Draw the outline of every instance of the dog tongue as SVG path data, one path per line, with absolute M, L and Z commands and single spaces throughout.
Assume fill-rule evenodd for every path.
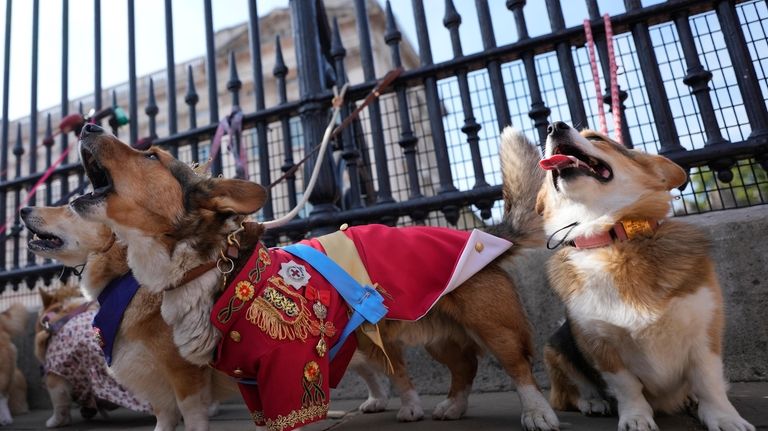
M 540 160 L 539 164 L 542 169 L 546 170 L 561 169 L 576 164 L 578 167 L 579 161 L 576 157 L 560 154 L 556 154 L 547 158 Z

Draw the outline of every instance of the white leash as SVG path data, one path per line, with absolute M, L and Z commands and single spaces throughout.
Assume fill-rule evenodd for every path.
M 332 114 L 323 136 L 312 173 L 301 200 L 290 212 L 279 218 L 274 220 L 262 223 L 264 229 L 271 229 L 283 226 L 292 220 L 301 210 L 309 199 L 318 177 L 322 165 L 322 161 L 326 151 L 335 127 L 337 117 L 341 109 L 348 84 L 344 84 L 340 92 L 334 87 L 333 109 Z

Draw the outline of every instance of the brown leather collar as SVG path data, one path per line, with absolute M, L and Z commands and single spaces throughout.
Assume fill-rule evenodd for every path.
M 238 230 L 228 235 L 227 239 L 228 243 L 226 250 L 221 252 L 221 256 L 216 260 L 203 263 L 187 271 L 177 283 L 164 289 L 164 291 L 171 291 L 192 281 L 214 268 L 218 268 L 220 272 L 226 276 L 234 269 L 236 259 L 239 257 L 239 249 L 241 244 L 237 237 L 243 232 L 244 239 L 250 238 L 254 238 L 258 239 L 263 231 L 261 224 L 257 222 L 243 222 Z
M 164 289 L 164 291 L 171 291 L 192 281 L 209 271 L 217 267 L 222 274 L 228 274 L 234 267 L 233 260 L 237 258 L 239 254 L 238 247 L 232 244 L 227 247 L 227 253 L 222 252 L 222 256 L 216 260 L 203 263 L 187 271 L 177 283 Z M 222 267 L 222 262 L 228 262 L 224 264 L 227 267 Z
M 166 291 L 170 291 L 175 289 L 188 283 L 201 276 L 207 272 L 217 267 L 217 261 L 211 261 L 199 265 L 186 272 L 182 278 L 174 285 L 168 287 L 163 290 Z

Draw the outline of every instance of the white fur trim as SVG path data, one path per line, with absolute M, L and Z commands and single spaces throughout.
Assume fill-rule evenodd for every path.
M 494 236 L 474 228 L 459 258 L 456 266 L 453 271 L 452 275 L 441 297 L 450 292 L 474 275 L 503 253 L 513 245 L 510 241 Z M 476 247 L 479 243 L 481 249 L 479 252 Z
M 475 229 L 474 229 L 467 240 L 445 288 L 430 306 L 417 320 L 425 316 L 435 305 L 441 298 L 455 289 L 486 266 L 512 246 L 512 242 L 506 240 Z

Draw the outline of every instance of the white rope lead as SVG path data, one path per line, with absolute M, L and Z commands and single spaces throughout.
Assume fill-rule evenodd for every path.
M 264 229 L 273 229 L 283 226 L 292 220 L 304 206 L 308 200 L 316 183 L 322 165 L 322 161 L 333 132 L 337 117 L 341 109 L 345 94 L 349 84 L 345 84 L 339 93 L 334 86 L 333 112 L 324 133 L 310 179 L 307 185 L 301 200 L 289 213 L 277 219 L 263 223 Z

